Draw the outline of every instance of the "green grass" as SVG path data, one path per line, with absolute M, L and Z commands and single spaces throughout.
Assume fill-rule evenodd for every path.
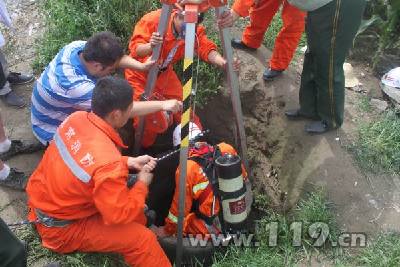
M 350 146 L 350 150 L 354 153 L 357 160 L 363 168 L 374 173 L 380 172 L 400 174 L 400 119 L 395 110 L 390 110 L 379 117 L 372 122 L 366 123 L 361 123 L 358 127 L 358 139 Z
M 303 237 L 305 241 L 305 245 L 310 248 L 317 244 L 317 238 L 311 238 L 310 233 L 310 229 L 312 226 L 317 226 L 321 228 L 325 228 L 327 234 L 326 239 L 328 241 L 337 241 L 337 237 L 339 232 L 335 219 L 334 214 L 326 201 L 325 192 L 321 189 L 317 191 L 310 194 L 307 199 L 300 201 L 295 211 L 295 219 L 303 223 Z M 325 242 L 323 246 L 329 245 L 329 242 Z M 311 233 L 319 236 L 320 232 L 316 233 Z M 316 229 L 321 230 L 323 229 Z
M 63 255 L 55 253 L 45 248 L 41 245 L 39 237 L 32 227 L 28 226 L 24 226 L 14 230 L 17 236 L 17 237 L 27 243 L 29 248 L 28 253 L 28 266 L 31 266 L 38 261 L 43 260 L 48 263 L 53 262 L 58 262 L 62 264 L 61 266 L 76 267 L 123 267 L 127 266 L 121 257 L 117 255 L 112 254 L 88 253 L 75 253 L 67 254 Z
M 265 35 L 264 34 L 264 39 L 263 43 L 267 48 L 271 50 L 274 48 L 275 40 L 281 29 L 283 25 L 283 24 L 281 16 L 281 12 L 277 12 L 272 20 L 268 29 Z
M 119 0 L 41 0 L 41 8 L 45 17 L 45 25 L 46 29 L 43 37 L 37 45 L 37 57 L 33 65 L 36 72 L 41 72 L 63 46 L 75 40 L 83 40 L 89 38 L 93 33 L 106 30 L 111 31 L 121 38 L 124 44 L 127 44 L 133 29 L 134 23 L 149 11 L 155 9 L 160 6 L 160 2 L 156 0 L 137 0 L 133 1 Z
M 361 112 L 366 112 L 368 113 L 372 111 L 372 106 L 370 100 L 370 98 L 366 95 L 361 95 L 361 96 L 358 100 L 357 106 L 358 110 L 363 111 Z
M 204 62 L 195 57 L 194 62 L 195 62 L 193 70 L 193 89 L 195 89 L 197 80 L 197 89 L 195 101 L 198 106 L 202 107 L 207 104 L 208 100 L 214 96 L 219 92 L 223 79 L 223 71 L 217 67 L 210 64 Z M 209 39 L 213 41 L 218 47 L 220 53 L 222 54 L 221 41 L 219 37 L 219 33 L 217 28 L 215 25 L 215 14 L 213 10 L 209 10 L 206 14 L 203 23 L 206 29 L 206 33 Z M 177 73 L 179 78 L 182 79 L 183 60 L 174 66 L 174 69 Z
M 264 34 L 264 39 L 263 43 L 267 48 L 271 50 L 274 48 L 275 40 L 283 26 L 283 20 L 282 22 L 281 12 L 277 12 L 273 18 L 267 31 L 265 35 Z M 306 34 L 304 33 L 303 33 L 298 45 L 298 48 L 303 47 L 307 44 L 306 38 Z M 300 55 L 299 52 L 298 55 Z
M 361 253 L 353 258 L 353 262 L 354 262 L 356 266 L 375 267 L 383 266 L 388 267 L 395 267 L 399 266 L 400 260 L 400 233 L 386 233 L 381 235 L 365 249 L 361 251 Z
M 322 254 L 324 259 L 337 265 L 344 264 L 345 260 L 344 255 L 340 251 L 331 249 L 329 245 L 314 247 L 313 245 L 317 239 L 317 236 L 312 237 L 307 233 L 311 225 L 318 222 L 326 225 L 329 230 L 327 237 L 327 242 L 337 239 L 338 230 L 333 213 L 326 203 L 325 194 L 321 189 L 312 193 L 304 200 L 300 201 L 296 209 L 291 213 L 286 215 L 275 213 L 271 213 L 259 221 L 256 234 L 257 238 L 260 242 L 260 246 L 256 248 L 248 248 L 244 249 L 236 248 L 231 248 L 223 255 L 217 256 L 217 261 L 214 265 L 215 267 L 236 266 L 295 266 L 300 262 L 306 262 L 316 255 Z M 294 224 L 302 222 L 302 228 L 300 228 L 302 233 L 301 246 L 293 246 L 294 234 Z M 272 223 L 277 223 L 277 241 L 276 246 L 269 246 L 270 238 L 270 231 Z

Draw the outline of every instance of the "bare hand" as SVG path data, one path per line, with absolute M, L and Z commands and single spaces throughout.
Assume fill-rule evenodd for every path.
M 235 72 L 239 72 L 240 70 L 241 61 L 236 57 L 234 57 L 233 60 L 233 69 Z
M 137 176 L 139 181 L 141 181 L 147 185 L 148 187 L 151 183 L 153 178 L 153 174 L 152 173 L 147 171 L 144 168 L 143 170 L 139 172 Z
M 176 113 L 182 110 L 182 102 L 175 99 L 170 99 L 172 100 L 166 100 L 162 102 L 163 108 L 162 106 L 163 111 L 169 111 L 173 113 Z
M 235 21 L 238 17 L 238 16 L 233 15 L 236 14 L 233 10 L 229 10 L 231 11 L 227 11 L 223 12 L 219 17 L 218 16 L 217 23 L 220 28 L 225 28 L 232 27 Z
M 135 169 L 140 171 L 143 170 L 146 165 L 147 165 L 146 169 L 152 168 L 148 171 L 150 172 L 155 168 L 156 164 L 156 159 L 150 156 L 146 155 L 142 156 L 136 157 L 129 157 L 128 160 L 128 168 L 131 169 Z
M 141 69 L 139 70 L 144 71 L 148 71 L 156 62 L 156 61 L 151 59 L 151 57 L 150 57 L 143 63 L 141 63 Z
M 240 65 L 241 63 L 239 59 L 235 57 L 234 59 L 233 57 L 233 69 L 235 72 L 239 72 L 240 68 Z M 226 69 L 227 69 L 227 61 L 224 59 L 223 67 Z
M 153 32 L 150 39 L 150 46 L 153 48 L 157 46 L 157 45 L 161 45 L 163 42 L 163 37 L 161 37 L 161 35 L 157 32 Z

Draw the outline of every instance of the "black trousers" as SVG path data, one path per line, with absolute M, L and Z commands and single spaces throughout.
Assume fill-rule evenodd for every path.
M 18 240 L 16 236 L 12 233 L 4 221 L 0 217 L 0 267 L 27 267 L 27 256 L 25 248 L 22 242 Z

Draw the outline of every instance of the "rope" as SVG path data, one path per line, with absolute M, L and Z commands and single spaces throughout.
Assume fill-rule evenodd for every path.
M 181 148 L 174 150 L 156 159 L 157 162 L 159 162 L 167 159 L 172 156 L 181 151 Z M 205 130 L 198 134 L 196 137 L 189 141 L 191 146 L 193 144 L 201 137 L 202 137 L 210 132 L 210 130 Z

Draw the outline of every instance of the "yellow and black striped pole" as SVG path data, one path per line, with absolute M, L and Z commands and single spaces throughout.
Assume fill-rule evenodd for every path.
M 183 251 L 183 232 L 186 190 L 187 161 L 189 146 L 189 127 L 191 111 L 191 100 L 190 98 L 192 89 L 193 71 L 194 46 L 195 42 L 195 36 L 196 24 L 198 20 L 198 5 L 185 5 L 184 18 L 186 27 L 185 44 L 185 53 L 183 73 L 183 107 L 181 121 L 181 140 L 180 163 L 179 192 L 178 220 L 177 231 L 177 244 L 176 259 L 175 263 L 177 267 L 181 266 Z

